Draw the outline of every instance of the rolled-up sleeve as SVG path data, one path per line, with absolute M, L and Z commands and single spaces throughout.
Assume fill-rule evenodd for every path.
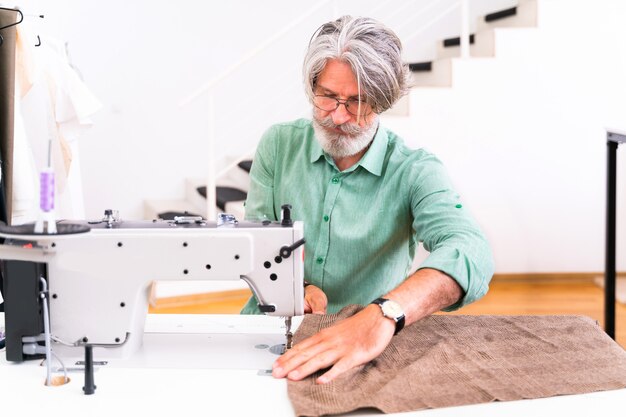
M 459 196 L 453 189 L 448 176 L 442 164 L 436 157 L 431 155 L 414 163 L 408 177 L 410 190 L 410 201 L 413 217 L 413 228 L 417 240 L 423 243 L 424 248 L 431 253 L 420 265 L 418 269 L 431 268 L 445 273 L 454 279 L 464 291 L 464 296 L 455 304 L 444 310 L 449 311 L 454 310 L 479 299 L 486 294 L 494 271 L 494 263 L 491 248 L 483 232 L 462 203 Z

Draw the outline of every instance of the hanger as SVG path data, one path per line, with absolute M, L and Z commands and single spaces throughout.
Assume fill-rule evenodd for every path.
M 41 46 L 42 43 L 39 35 L 37 35 L 37 43 L 33 46 L 37 47 Z M 29 16 L 41 18 L 43 19 L 44 17 L 44 15 L 31 15 L 27 14 L 26 16 L 28 17 Z
M 19 24 L 23 21 L 24 17 L 23 13 L 18 9 L 16 9 L 0 7 L 0 10 L 12 11 L 18 13 L 20 16 L 20 20 L 14 23 L 7 25 L 3 27 L 0 27 L 0 31 L 7 28 L 18 25 Z M 4 41 L 3 37 L 2 36 L 0 32 L 0 45 L 2 45 Z

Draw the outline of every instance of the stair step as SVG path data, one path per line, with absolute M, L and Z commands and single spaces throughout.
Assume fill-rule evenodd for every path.
M 446 47 L 460 46 L 461 42 L 461 38 L 460 36 L 458 37 L 451 38 L 445 39 L 443 41 L 443 46 Z M 474 34 L 470 34 L 469 39 L 469 43 L 474 45 L 475 41 L 475 36 Z
M 409 70 L 413 72 L 417 72 L 432 71 L 432 62 L 422 62 L 420 63 L 410 63 L 408 64 L 409 68 Z
M 489 28 L 491 29 L 484 30 L 471 35 L 471 37 L 475 41 L 470 43 L 470 57 L 491 57 L 495 56 L 495 40 L 497 28 Z M 461 57 L 461 49 L 459 44 L 454 46 L 450 45 L 446 46 L 444 41 L 437 46 L 437 55 L 438 59 L 453 58 Z M 458 40 L 461 38 L 452 38 Z
M 247 193 L 239 189 L 231 187 L 217 186 L 216 189 L 216 204 L 221 210 L 225 211 L 227 203 L 235 201 L 246 201 Z M 206 198 L 206 186 L 201 186 L 197 188 L 197 192 L 203 197 Z
M 486 15 L 484 19 L 480 19 L 477 24 L 476 31 L 477 32 L 491 28 L 516 27 L 533 27 L 537 26 L 538 20 L 537 16 L 538 2 L 537 0 L 528 0 L 524 1 L 520 1 L 516 7 L 506 9 Z
M 239 162 L 238 166 L 245 171 L 249 173 L 250 173 L 251 168 L 252 164 L 252 160 L 245 160 L 240 162 Z
M 514 16 L 517 14 L 517 7 L 514 7 L 502 10 L 493 13 L 487 14 L 484 18 L 485 22 L 490 22 L 502 19 L 509 17 Z
M 432 71 L 426 71 L 412 72 L 411 77 L 411 87 L 450 87 L 452 84 L 452 59 L 450 58 L 433 61 L 432 64 Z

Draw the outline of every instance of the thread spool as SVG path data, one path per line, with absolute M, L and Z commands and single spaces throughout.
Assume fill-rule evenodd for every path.
M 70 382 L 70 378 L 69 377 L 61 376 L 55 376 L 51 378 L 50 384 L 49 384 L 45 381 L 44 380 L 44 385 L 49 386 L 61 386 L 66 384 Z
M 51 212 L 54 208 L 55 185 L 54 172 L 50 170 L 45 170 L 40 173 L 40 209 L 46 213 Z

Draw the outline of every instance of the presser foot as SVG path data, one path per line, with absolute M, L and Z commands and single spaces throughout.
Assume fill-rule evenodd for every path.
M 281 355 L 283 354 L 292 347 L 293 333 L 291 332 L 292 322 L 292 317 L 285 317 L 285 324 L 286 330 L 285 334 L 286 342 L 283 344 L 275 345 L 270 348 L 270 352 L 277 355 Z

